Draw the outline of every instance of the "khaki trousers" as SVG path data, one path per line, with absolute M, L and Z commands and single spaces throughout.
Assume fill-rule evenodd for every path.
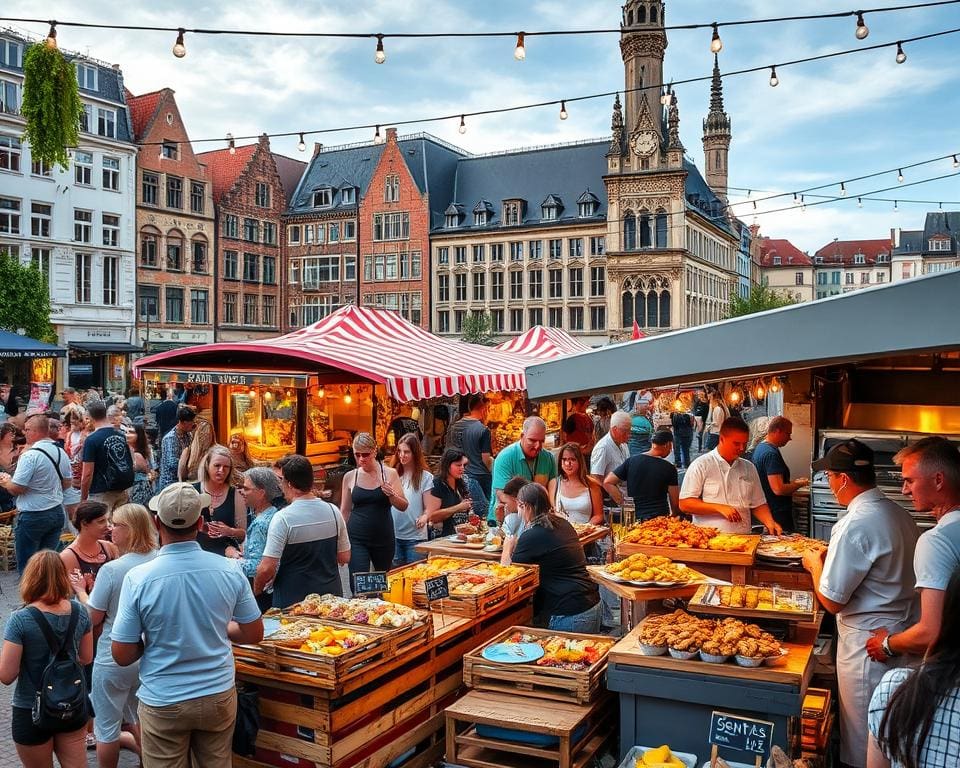
M 157 708 L 140 702 L 138 709 L 142 735 L 142 763 L 145 768 L 188 768 L 192 765 L 201 768 L 232 768 L 232 740 L 237 708 L 236 688 L 232 687 L 227 691 L 209 695 Z
M 115 508 L 129 502 L 129 489 L 114 491 L 107 491 L 88 495 L 88 500 L 102 503 L 106 505 L 108 514 L 112 512 Z

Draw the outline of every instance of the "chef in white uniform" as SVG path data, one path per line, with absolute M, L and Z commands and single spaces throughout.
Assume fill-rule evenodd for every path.
M 882 662 L 871 660 L 864 647 L 874 630 L 885 626 L 893 633 L 910 626 L 918 616 L 913 559 L 919 531 L 909 512 L 884 496 L 876 487 L 873 451 L 862 442 L 852 439 L 838 444 L 812 466 L 815 471 L 825 470 L 831 490 L 846 512 L 833 527 L 827 552 L 807 552 L 804 557 L 804 565 L 811 575 L 817 596 L 825 609 L 836 615 L 838 631 L 837 669 L 841 722 L 841 762 L 857 768 L 865 767 L 868 736 L 867 719 L 869 702 L 874 689 L 886 671 L 895 666 L 905 666 L 916 659 L 901 656 Z

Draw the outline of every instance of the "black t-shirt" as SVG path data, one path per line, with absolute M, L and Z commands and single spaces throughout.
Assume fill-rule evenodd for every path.
M 636 520 L 640 521 L 659 516 L 669 515 L 668 490 L 670 486 L 679 486 L 677 468 L 665 459 L 645 454 L 638 454 L 630 458 L 613 471 L 619 479 L 626 481 L 628 495 L 634 499 Z
M 774 519 L 787 531 L 794 531 L 791 496 L 779 496 L 773 493 L 768 477 L 772 475 L 779 475 L 783 483 L 790 483 L 790 473 L 779 449 L 766 441 L 762 441 L 754 450 L 751 459 L 758 472 L 762 489 Z
M 466 456 L 469 462 L 466 469 L 467 474 L 475 478 L 491 478 L 490 471 L 483 462 L 482 453 L 492 454 L 490 430 L 476 418 L 462 418 L 451 427 L 448 436 L 448 446 L 460 448 Z
M 692 435 L 694 424 L 694 418 L 692 414 L 688 413 L 679 413 L 675 412 L 671 414 L 671 423 L 674 434 L 678 438 Z
M 112 427 L 103 427 L 97 429 L 84 440 L 82 462 L 94 462 L 94 472 L 89 492 L 93 494 L 127 489 L 133 486 L 134 474 L 132 454 L 123 433 Z
M 158 435 L 158 439 L 162 439 L 165 434 L 177 424 L 177 417 L 178 403 L 173 400 L 165 400 L 153 407 L 156 418 Z
M 466 498 L 466 493 L 462 494 L 458 491 L 451 488 L 448 483 L 438 478 L 436 478 L 430 492 L 435 497 L 440 499 L 440 509 L 444 509 L 453 507 L 459 504 Z M 449 536 L 455 534 L 455 525 L 466 520 L 468 513 L 456 513 L 442 521 L 443 528 L 442 533 L 443 536 Z
M 534 602 L 535 624 L 545 627 L 552 616 L 573 616 L 584 612 L 596 605 L 600 599 L 597 585 L 588 576 L 583 548 L 579 541 L 575 530 L 567 520 L 552 515 L 554 529 L 548 529 L 540 525 L 533 525 L 520 534 L 512 560 L 517 563 L 538 565 L 540 570 L 540 585 L 535 593 Z

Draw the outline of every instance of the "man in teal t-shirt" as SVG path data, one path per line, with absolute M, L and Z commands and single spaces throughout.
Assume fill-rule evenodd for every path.
M 511 478 L 518 476 L 546 487 L 550 479 L 557 477 L 557 470 L 555 458 L 551 453 L 543 448 L 546 437 L 546 424 L 539 416 L 529 416 L 523 423 L 520 440 L 508 446 L 498 453 L 494 461 L 492 475 L 492 490 L 487 520 L 494 524 L 497 518 L 496 507 L 502 502 L 501 491 Z

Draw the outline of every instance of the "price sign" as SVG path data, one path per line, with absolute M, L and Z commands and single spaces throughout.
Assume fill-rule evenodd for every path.
M 449 597 L 449 585 L 447 575 L 442 575 L 434 578 L 424 580 L 424 585 L 428 602 L 436 600 L 440 600 Z
M 388 591 L 389 587 L 386 572 L 359 572 L 351 575 L 351 586 L 354 594 L 361 594 L 380 593 Z
M 742 717 L 719 711 L 713 711 L 711 715 L 710 733 L 708 739 L 709 743 L 716 746 L 746 752 L 760 756 L 769 754 L 773 743 L 772 739 L 774 723 L 765 721 Z

